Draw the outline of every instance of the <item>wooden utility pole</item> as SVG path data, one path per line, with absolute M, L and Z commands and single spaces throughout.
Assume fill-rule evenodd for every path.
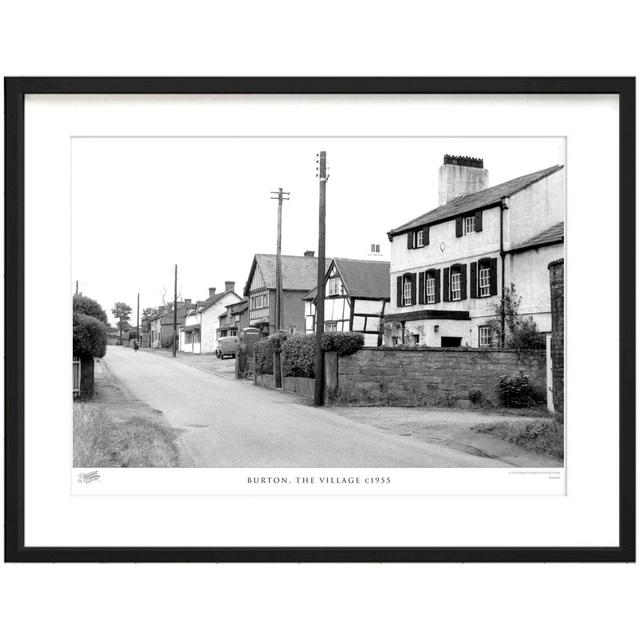
M 76 280 L 76 284 L 75 291 L 76 296 L 78 295 L 79 291 L 79 284 L 78 280 Z
M 173 317 L 173 338 L 172 353 L 172 357 L 176 358 L 176 353 L 177 345 L 176 347 L 177 331 L 177 273 L 178 269 L 176 263 L 174 274 L 174 294 Z
M 140 334 L 140 318 L 139 314 L 140 306 L 140 295 L 138 292 L 137 297 L 137 318 L 136 337 L 139 347 L 141 347 L 142 346 Z
M 326 183 L 328 179 L 326 163 L 326 151 L 321 151 L 318 160 L 319 196 L 319 224 L 318 247 L 317 289 L 316 302 L 316 349 L 314 395 L 314 406 L 320 406 L 324 404 L 324 355 L 322 347 L 322 338 L 324 330 L 325 284 L 325 232 L 326 210 Z
M 282 204 L 283 200 L 289 200 L 290 193 L 285 191 L 280 187 L 277 192 L 271 192 L 271 199 L 278 199 L 277 228 L 277 242 L 276 265 L 276 288 L 275 321 L 275 328 L 277 332 L 283 329 L 282 324 L 282 304 L 283 300 L 282 277 L 281 250 L 282 224 Z

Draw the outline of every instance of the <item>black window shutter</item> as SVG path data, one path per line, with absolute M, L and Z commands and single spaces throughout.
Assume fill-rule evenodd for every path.
M 415 232 L 411 231 L 407 234 L 407 248 L 409 249 L 413 249 L 414 247 L 414 233 Z
M 460 266 L 460 272 L 461 294 L 461 300 L 467 299 L 467 266 L 468 265 L 464 264 Z
M 397 306 L 402 308 L 403 304 L 403 290 L 402 283 L 403 281 L 402 276 L 397 276 Z
M 425 225 L 423 228 L 423 230 L 424 246 L 429 245 L 429 225 Z
M 443 302 L 449 302 L 450 298 L 450 294 L 449 287 L 450 287 L 449 280 L 449 275 L 450 269 L 446 267 L 443 271 Z
M 419 304 L 425 304 L 425 272 L 420 271 L 418 279 L 418 300 Z
M 490 258 L 490 295 L 497 295 L 498 291 L 497 265 L 497 258 Z
M 441 299 L 440 286 L 441 282 L 439 281 L 441 280 L 440 275 L 441 271 L 442 270 L 438 269 L 433 272 L 435 277 L 435 303 L 439 303 Z
M 415 305 L 416 303 L 416 274 L 414 273 L 412 274 L 411 275 L 411 305 Z
M 482 231 L 482 211 L 479 211 L 475 213 L 474 227 L 474 232 L 478 232 Z
M 463 219 L 462 217 L 458 217 L 455 222 L 456 226 L 456 237 L 461 237 L 463 234 L 462 228 L 463 226 Z
M 473 261 L 470 265 L 470 298 L 477 298 L 478 296 L 477 271 L 478 263 Z

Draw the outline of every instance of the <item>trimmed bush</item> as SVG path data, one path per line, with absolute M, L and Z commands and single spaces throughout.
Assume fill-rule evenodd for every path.
M 81 358 L 98 357 L 102 357 L 106 354 L 107 338 L 107 329 L 105 324 L 96 318 L 82 313 L 74 312 L 73 317 L 73 354 Z
M 356 332 L 332 332 L 330 333 L 324 333 L 322 337 L 321 344 L 324 351 L 336 351 L 341 356 L 345 356 L 350 355 L 356 352 L 364 346 L 364 335 Z
M 535 404 L 532 395 L 532 387 L 528 376 L 521 371 L 513 376 L 501 376 L 499 383 L 499 388 L 502 401 L 505 407 L 512 407 L 516 408 L 529 407 Z
M 82 314 L 93 317 L 106 324 L 108 323 L 107 315 L 99 303 L 93 299 L 81 294 L 75 294 L 73 297 L 73 312 Z
M 282 347 L 286 342 L 288 337 L 287 334 L 275 334 L 259 341 L 255 345 L 255 361 L 256 373 L 261 374 L 273 374 L 274 360 L 274 354 L 282 352 Z
M 282 363 L 284 376 L 289 377 L 315 378 L 315 344 L 316 338 L 315 334 L 298 334 L 290 337 L 283 343 L 282 350 Z

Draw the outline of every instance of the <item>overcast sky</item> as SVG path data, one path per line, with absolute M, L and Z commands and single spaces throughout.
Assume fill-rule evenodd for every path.
M 276 253 L 276 201 L 270 200 L 270 192 L 281 186 L 292 194 L 283 211 L 283 254 L 301 255 L 306 250 L 317 250 L 318 184 L 315 174 L 315 154 L 326 149 L 330 174 L 327 190 L 327 256 L 366 258 L 372 243 L 379 243 L 386 258 L 390 254 L 386 231 L 438 206 L 438 169 L 445 153 L 481 157 L 489 173 L 489 186 L 565 161 L 564 138 L 75 138 L 72 143 L 72 275 L 83 293 L 94 298 L 109 312 L 117 300 L 128 303 L 134 309 L 131 324 L 135 324 L 136 295 L 139 291 L 141 308 L 161 305 L 164 290 L 168 302 L 173 296 L 173 268 L 178 263 L 179 295 L 196 300 L 206 298 L 208 287 L 224 288 L 224 280 L 236 281 L 236 291 L 242 296 L 254 253 Z

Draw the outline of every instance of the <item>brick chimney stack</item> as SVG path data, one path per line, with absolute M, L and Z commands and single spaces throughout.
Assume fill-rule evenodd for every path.
M 207 297 L 212 297 L 214 296 L 216 292 L 216 288 L 214 287 L 209 287 L 209 296 Z
M 305 251 L 304 252 L 304 257 L 314 257 L 315 255 L 315 251 L 311 250 L 307 250 Z
M 439 202 L 440 206 L 453 199 L 462 195 L 466 195 L 480 191 L 488 187 L 488 170 L 484 168 L 483 159 L 464 156 L 455 156 L 446 154 L 443 163 L 439 170 Z
M 230 292 L 234 291 L 235 285 L 235 281 L 225 281 L 225 292 Z
M 184 301 L 184 305 L 187 306 L 191 305 L 192 299 L 188 298 L 189 299 L 185 298 Z

